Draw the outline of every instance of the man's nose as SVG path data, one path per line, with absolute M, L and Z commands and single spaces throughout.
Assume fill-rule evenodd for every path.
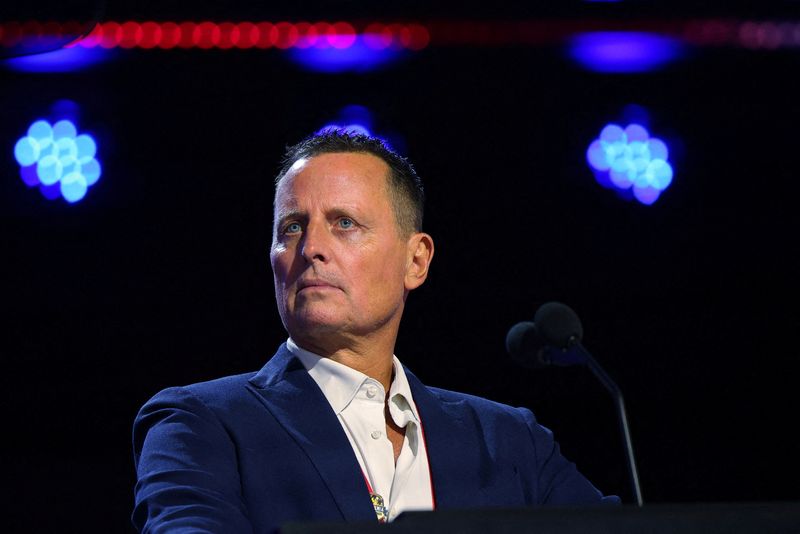
M 309 224 L 304 233 L 301 245 L 301 253 L 304 259 L 310 263 L 314 261 L 327 262 L 330 256 L 329 249 L 329 243 L 330 235 L 324 225 L 316 224 Z

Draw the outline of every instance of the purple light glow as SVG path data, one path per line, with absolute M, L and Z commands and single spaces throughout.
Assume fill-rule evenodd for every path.
M 607 73 L 627 73 L 644 72 L 658 69 L 681 56 L 683 51 L 680 43 L 675 39 L 656 34 L 640 32 L 594 32 L 576 35 L 570 42 L 568 53 L 575 60 L 588 70 Z
M 294 61 L 307 69 L 318 72 L 333 73 L 352 71 L 361 72 L 372 70 L 396 59 L 402 54 L 402 50 L 393 47 L 381 48 L 376 48 L 370 35 L 358 35 L 350 45 L 344 48 L 331 47 L 323 48 L 312 47 L 308 48 L 294 48 L 289 51 L 289 57 Z
M 70 47 L 48 52 L 7 59 L 1 63 L 16 71 L 37 73 L 44 72 L 70 72 L 82 70 L 107 60 L 113 53 L 103 48 L 88 49 L 80 47 Z

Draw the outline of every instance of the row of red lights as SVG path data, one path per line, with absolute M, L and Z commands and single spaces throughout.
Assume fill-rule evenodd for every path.
M 753 49 L 775 49 L 785 47 L 800 47 L 800 24 L 792 22 L 754 21 L 745 21 L 740 23 L 733 21 L 720 20 L 707 22 L 703 24 L 689 24 L 684 35 L 689 43 L 703 45 L 722 45 L 730 43 L 735 43 L 743 47 Z
M 36 21 L 0 23 L 0 47 L 12 48 L 21 44 L 29 45 L 44 44 L 74 37 L 72 46 L 114 48 L 198 48 L 202 49 L 295 48 L 349 48 L 360 37 L 367 46 L 376 49 L 390 48 L 420 50 L 428 46 L 434 36 L 437 45 L 467 45 L 490 46 L 525 45 L 559 42 L 573 34 L 590 31 L 649 31 L 678 37 L 693 45 L 712 46 L 734 45 L 757 49 L 774 49 L 784 47 L 800 47 L 800 23 L 792 21 L 744 21 L 711 19 L 682 21 L 555 21 L 549 20 L 505 22 L 437 21 L 427 24 L 371 23 L 358 28 L 347 22 L 292 23 L 288 22 L 119 22 L 109 21 L 96 24 L 89 35 L 81 37 L 83 26 L 76 22 L 40 22 Z
M 224 49 L 275 48 L 279 49 L 298 48 L 326 48 L 345 49 L 353 45 L 360 35 L 366 45 L 374 49 L 399 49 L 420 50 L 428 46 L 430 39 L 429 29 L 419 24 L 390 24 L 374 23 L 366 25 L 360 33 L 348 22 L 319 22 L 315 23 L 263 22 L 142 22 L 128 21 L 123 23 L 109 21 L 96 24 L 90 33 L 74 41 L 70 46 L 113 48 L 171 49 L 176 48 Z M 29 44 L 36 40 L 44 41 L 79 35 L 82 29 L 78 23 L 30 22 L 0 24 L 0 46 L 13 47 L 24 42 Z

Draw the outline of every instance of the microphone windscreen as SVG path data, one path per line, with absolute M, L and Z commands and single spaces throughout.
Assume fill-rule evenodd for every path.
M 561 349 L 566 349 L 573 343 L 581 341 L 583 334 L 582 324 L 576 313 L 568 306 L 559 302 L 550 302 L 541 306 L 535 314 L 534 320 L 540 334 L 547 343 Z
M 507 351 L 514 361 L 525 366 L 534 367 L 542 366 L 537 359 L 538 352 L 544 345 L 542 338 L 538 333 L 536 325 L 532 322 L 528 321 L 523 321 L 513 326 L 509 331 L 506 337 L 506 347 Z

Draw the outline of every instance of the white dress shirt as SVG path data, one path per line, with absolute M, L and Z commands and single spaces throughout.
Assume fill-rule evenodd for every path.
M 360 466 L 373 491 L 383 497 L 390 521 L 404 510 L 433 510 L 433 497 L 426 445 L 422 434 L 421 423 L 404 370 L 397 357 L 393 356 L 394 377 L 390 389 L 388 400 L 389 412 L 395 424 L 406 430 L 400 454 L 395 465 L 393 445 L 386 435 L 386 421 L 384 415 L 385 390 L 380 382 L 356 370 L 298 347 L 291 338 L 287 342 L 288 350 L 301 361 L 321 390 L 335 412 L 350 443 Z

